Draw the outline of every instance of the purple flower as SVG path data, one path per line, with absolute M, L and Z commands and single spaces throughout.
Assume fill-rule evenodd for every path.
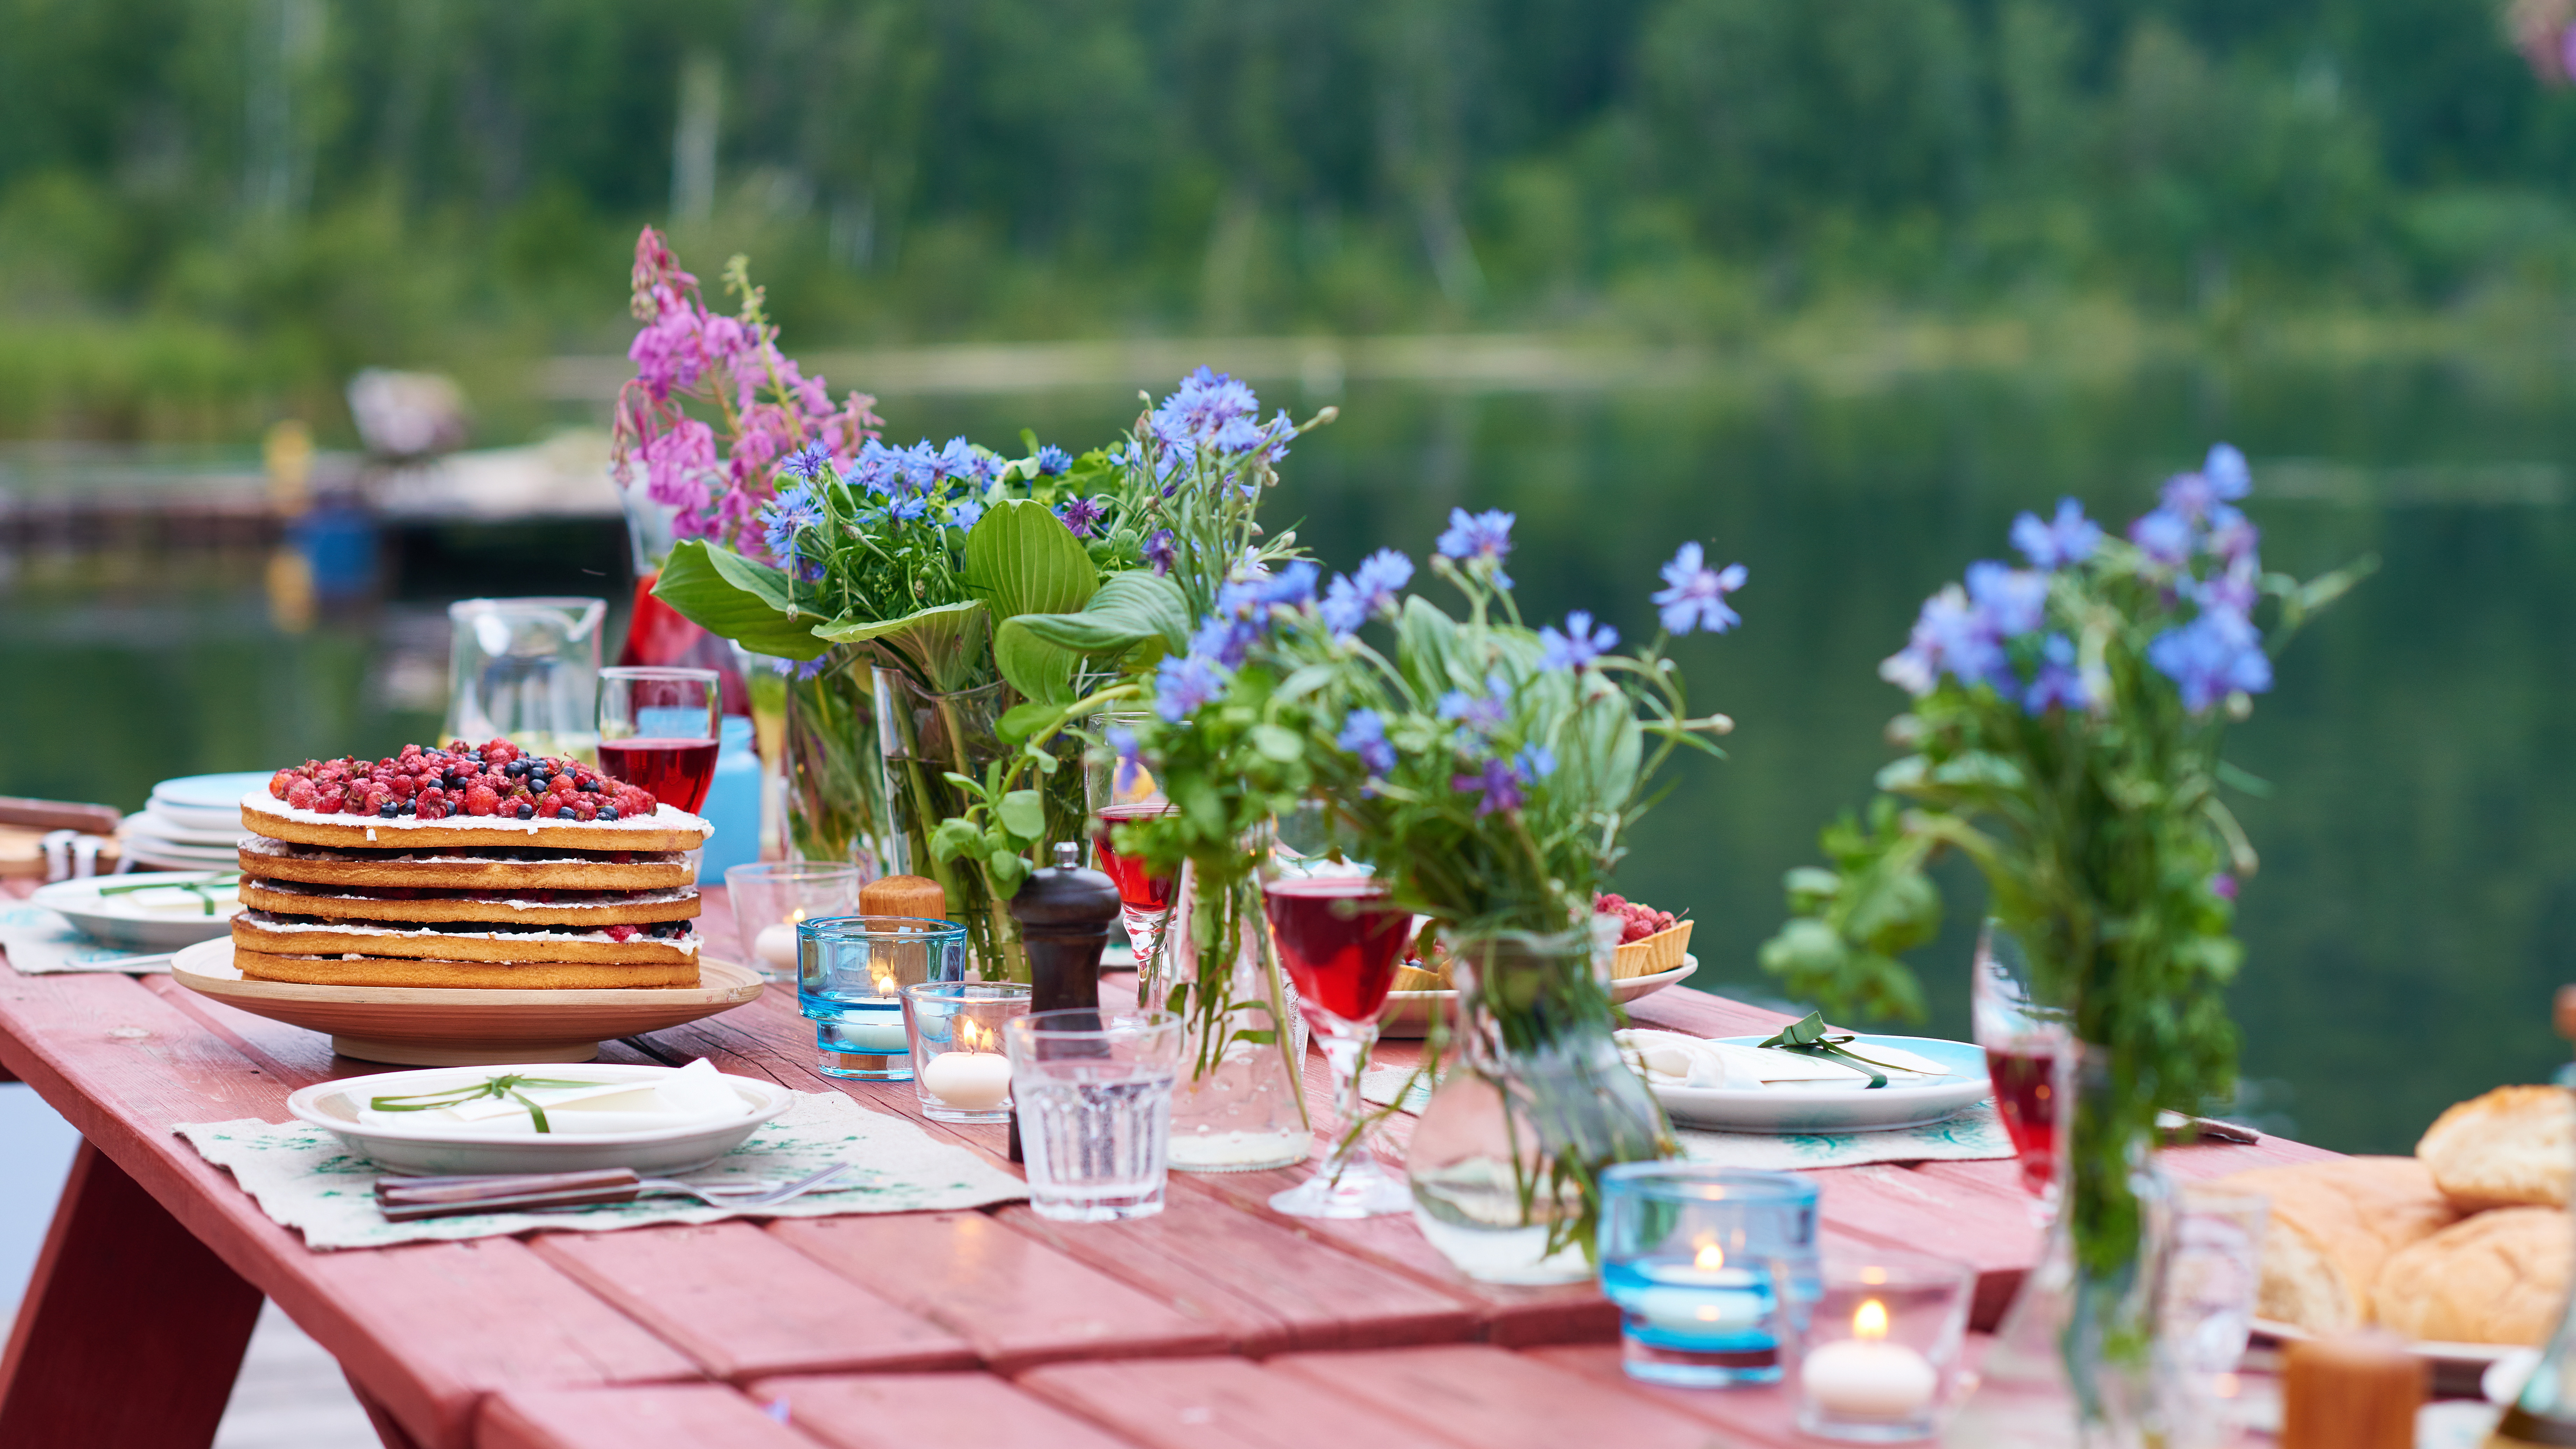
M 1347 635 L 1355 632 L 1370 615 L 1383 613 L 1391 618 L 1400 606 L 1398 593 L 1410 580 L 1415 568 L 1408 557 L 1393 549 L 1381 549 L 1362 562 L 1352 576 L 1334 576 L 1320 609 L 1326 623 L 1336 634 Z
M 2258 634 L 2246 616 L 2222 609 L 2206 609 L 2189 624 L 2161 632 L 2147 647 L 2148 663 L 2175 681 L 2187 711 L 2201 713 L 2234 692 L 2262 693 L 2272 686 L 2272 671 Z
M 956 499 L 949 505 L 951 523 L 960 530 L 971 531 L 987 510 L 987 506 L 974 497 Z
M 2208 883 L 2211 892 L 2223 899 L 2232 902 L 2238 899 L 2240 889 L 2238 879 L 2231 873 L 2222 872 L 2213 875 Z
M 1039 448 L 1035 456 L 1036 471 L 1042 476 L 1057 476 L 1066 472 L 1071 464 L 1071 457 L 1063 448 L 1053 445 L 1046 445 Z
M 1661 570 L 1661 575 L 1670 587 L 1654 594 L 1651 600 L 1659 606 L 1663 628 L 1677 635 L 1700 630 L 1721 634 L 1741 622 L 1740 617 L 1725 601 L 1725 595 L 1741 588 L 1748 577 L 1744 565 L 1735 562 L 1722 571 L 1708 569 L 1700 543 L 1690 541 L 1682 544 L 1673 558 Z
M 2037 630 L 2043 622 L 2048 588 L 2048 575 L 2034 570 L 2013 570 L 1991 560 L 1973 563 L 1966 572 L 1966 593 L 1999 639 L 2012 639 Z
M 2073 641 L 2065 635 L 2052 633 L 2043 640 L 2039 668 L 2022 701 L 2026 713 L 2037 716 L 2059 707 L 2074 710 L 2090 708 L 2091 695 L 2077 667 L 2077 652 Z
M 2189 518 L 2165 508 L 2160 508 L 2136 519 L 2129 529 L 2130 539 L 2151 561 L 2168 566 L 2179 566 L 2187 560 L 2193 548 L 2193 531 Z
M 2231 564 L 2252 562 L 2259 540 L 2259 531 L 2239 510 L 2224 504 L 2216 504 L 2211 511 L 2208 533 L 2202 545 L 2214 556 Z
M 1493 583 L 1498 587 L 1508 589 L 1513 585 L 1500 566 L 1512 549 L 1510 533 L 1516 516 L 1496 509 L 1472 516 L 1462 508 L 1453 507 L 1448 527 L 1436 541 L 1437 553 L 1463 563 L 1486 562 L 1491 566 Z
M 1881 663 L 1880 676 L 1919 697 L 1930 693 L 1945 673 L 1965 684 L 1995 683 L 2001 688 L 2011 677 L 2004 649 L 1993 631 L 1991 618 L 1971 604 L 1961 586 L 1952 583 L 1925 601 L 1905 648 Z
M 1478 695 L 1454 688 L 1443 695 L 1437 707 L 1439 718 L 1455 721 L 1478 735 L 1489 735 L 1502 728 L 1507 721 L 1510 693 L 1508 685 L 1498 676 L 1489 676 L 1486 694 Z
M 2200 473 L 2186 473 L 2169 478 L 2159 491 L 2163 510 L 2194 523 L 2202 521 L 2216 500 L 2216 493 L 2208 479 Z
M 1338 747 L 1356 756 L 1372 776 L 1382 775 L 1394 767 L 1396 756 L 1386 737 L 1382 717 L 1375 711 L 1363 708 L 1350 711 L 1336 740 Z
M 1104 738 L 1116 754 L 1117 763 L 1113 779 L 1113 792 L 1122 797 L 1131 794 L 1143 772 L 1138 756 L 1138 741 L 1133 731 L 1122 725 L 1110 725 L 1104 733 Z
M 2215 610 L 2249 618 L 2260 597 L 2259 571 L 2251 556 L 2235 560 L 2223 572 L 2201 583 L 2190 591 L 2204 610 Z
M 1077 538 L 1091 537 L 1097 525 L 1108 514 L 1106 505 L 1089 498 L 1073 498 L 1059 507 L 1057 515 Z
M 781 460 L 779 466 L 784 473 L 809 481 L 831 467 L 830 451 L 817 441 L 794 451 Z
M 1194 653 L 1182 658 L 1167 656 L 1157 666 L 1155 708 L 1159 716 L 1169 723 L 1179 723 L 1196 709 L 1221 697 L 1226 687 L 1229 670 L 1213 660 Z
M 1565 633 L 1548 626 L 1539 631 L 1543 667 L 1550 670 L 1580 670 L 1618 643 L 1618 632 L 1605 625 L 1595 631 L 1593 618 L 1588 612 L 1577 610 L 1567 616 Z
M 2242 452 L 2229 443 L 2219 442 L 2211 447 L 2205 459 L 2202 475 L 2207 481 L 2216 499 L 2228 502 L 2240 501 L 2251 492 L 2250 468 Z
M 2011 528 L 2011 541 L 2039 569 L 2052 571 L 2079 563 L 2093 556 L 2102 536 L 2102 530 L 2084 515 L 2081 505 L 2070 496 L 2061 499 L 2053 520 L 2043 521 L 2034 513 L 2024 512 L 2015 519 Z
M 1520 777 L 1514 767 L 1499 759 L 1485 760 L 1478 773 L 1454 775 L 1451 782 L 1453 790 L 1480 794 L 1476 815 L 1480 819 L 1493 813 L 1518 810 L 1523 802 Z
M 1173 530 L 1166 528 L 1157 531 L 1147 539 L 1142 549 L 1142 558 L 1157 576 L 1166 576 L 1177 563 L 1177 552 Z
M 1215 447 L 1230 425 L 1258 414 L 1258 400 L 1251 388 L 1239 380 L 1203 366 L 1183 379 L 1175 393 L 1165 399 L 1150 417 L 1149 427 L 1167 448 L 1188 451 L 1203 446 Z

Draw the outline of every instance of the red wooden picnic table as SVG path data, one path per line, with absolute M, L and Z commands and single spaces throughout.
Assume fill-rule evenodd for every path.
M 384 1069 L 333 1055 L 327 1038 L 199 998 L 164 977 L 0 972 L 0 1070 L 32 1087 L 85 1137 L 0 1367 L 0 1444 L 13 1449 L 191 1449 L 211 1442 L 264 1294 L 335 1356 L 385 1443 L 395 1449 L 655 1449 L 713 1445 L 766 1449 L 970 1443 L 987 1448 L 1474 1445 L 1482 1449 L 1806 1444 L 1779 1390 L 1679 1391 L 1631 1383 L 1619 1370 L 1615 1312 L 1590 1286 L 1512 1290 L 1456 1274 L 1405 1217 L 1331 1223 L 1273 1215 L 1266 1200 L 1309 1170 L 1173 1176 L 1164 1214 L 1128 1224 L 1076 1226 L 1038 1220 L 1023 1203 L 985 1210 L 570 1231 L 341 1251 L 312 1251 L 171 1130 L 178 1122 L 285 1117 L 285 1095 L 310 1083 Z M 1861 1166 L 1817 1172 L 1828 1237 L 1947 1254 L 1979 1270 L 1976 1326 L 1990 1327 L 2036 1252 L 2036 1232 L 2010 1162 Z M 849 1096 L 1001 1161 L 1003 1129 L 922 1120 L 911 1084 L 858 1084 L 822 1076 L 791 990 L 772 989 L 753 1005 L 604 1051 L 608 1061 L 712 1059 L 721 1070 Z M 1707 1035 L 1772 1031 L 1785 1017 L 1705 993 L 1670 989 L 1631 1006 L 1638 1023 Z M 2328 1153 L 2273 1140 L 2172 1150 L 2168 1164 L 2191 1178 Z M 723 891 L 708 890 L 701 928 L 716 943 L 733 939 Z M 1319 1135 L 1333 1131 L 1324 1064 L 1307 1063 Z M 1381 1146 L 1398 1154 L 1411 1122 L 1396 1117 Z M 1389 1043 L 1381 1059 L 1405 1061 L 1419 1048 Z

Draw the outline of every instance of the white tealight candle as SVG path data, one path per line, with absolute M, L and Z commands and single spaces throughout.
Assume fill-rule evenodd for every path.
M 828 1028 L 835 1039 L 835 1049 L 847 1052 L 899 1055 L 909 1051 L 909 1039 L 899 1014 L 880 1011 L 852 1010 L 842 1014 Z
M 753 952 L 764 965 L 775 971 L 793 974 L 798 966 L 797 926 L 792 923 L 782 923 L 763 928 L 756 934 Z
M 1858 1338 L 1839 1340 L 1818 1346 L 1804 1357 L 1800 1379 L 1806 1395 L 1817 1408 L 1832 1416 L 1859 1419 L 1901 1419 L 1926 1409 L 1938 1389 L 1938 1376 L 1925 1356 L 1903 1344 Z
M 1011 1073 L 1007 1057 L 992 1053 L 950 1051 L 932 1058 L 921 1071 L 921 1083 L 930 1093 L 949 1106 L 962 1111 L 987 1111 L 997 1109 L 1010 1092 Z

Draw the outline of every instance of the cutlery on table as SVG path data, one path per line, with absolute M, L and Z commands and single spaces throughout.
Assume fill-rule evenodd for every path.
M 712 1206 L 741 1210 L 772 1206 L 818 1188 L 848 1170 L 851 1164 L 839 1161 L 795 1183 L 693 1184 L 672 1179 L 648 1178 L 623 1168 L 551 1174 L 522 1174 L 470 1177 L 380 1178 L 375 1185 L 375 1196 L 387 1221 L 409 1221 L 433 1217 L 628 1202 L 651 1196 L 691 1196 Z

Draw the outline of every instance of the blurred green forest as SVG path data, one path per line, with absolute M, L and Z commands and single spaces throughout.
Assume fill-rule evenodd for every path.
M 2488 0 L 696 0 L 0 0 L 0 431 L 121 437 L 235 436 L 281 409 L 323 412 L 347 372 L 365 364 L 445 366 L 478 390 L 504 388 L 530 358 L 622 349 L 625 260 L 637 224 L 661 221 L 711 282 L 729 251 L 750 250 L 793 349 L 983 338 L 1543 330 L 1726 353 L 1824 316 L 2075 319 L 2231 345 L 2297 318 L 2536 333 L 2559 318 L 2576 264 L 2576 103 L 2528 74 Z

